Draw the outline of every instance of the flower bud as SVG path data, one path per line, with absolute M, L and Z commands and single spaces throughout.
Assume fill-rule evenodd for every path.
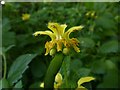
M 95 11 L 92 11 L 91 13 L 91 17 L 94 17 L 95 15 Z
M 85 14 L 88 18 L 89 17 L 91 12 L 90 11 Z
M 63 50 L 63 54 L 67 55 L 68 53 L 69 55 L 69 49 L 68 48 L 64 48 Z
M 56 49 L 51 49 L 50 52 L 51 57 L 52 56 L 56 53 Z

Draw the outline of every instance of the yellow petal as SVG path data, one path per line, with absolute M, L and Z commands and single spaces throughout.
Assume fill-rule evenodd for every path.
M 58 53 L 60 51 L 62 51 L 62 40 L 58 40 L 56 41 L 57 45 L 57 49 Z
M 53 47 L 54 47 L 55 43 L 54 41 L 50 41 L 50 42 L 47 41 L 45 45 L 46 51 L 45 55 L 49 55 L 48 54 Z
M 70 33 L 76 31 L 76 30 L 80 30 L 85 26 L 80 25 L 82 26 L 77 26 L 70 28 L 66 33 L 65 31 L 64 38 L 69 39 L 69 37 Z
M 80 51 L 80 50 L 76 45 L 72 45 L 75 51 L 79 53 Z
M 79 79 L 78 82 L 78 87 L 82 85 L 80 84 L 86 83 L 84 82 L 89 82 L 93 80 L 95 80 L 95 78 L 93 77 L 83 77 Z
M 66 24 L 62 24 L 61 26 L 60 24 L 60 34 L 63 35 L 65 31 L 65 28 L 68 26 Z
M 55 35 L 50 31 L 38 31 L 33 34 L 35 36 L 42 35 L 46 35 L 50 36 L 52 40 L 55 39 Z
M 73 47 L 76 52 L 80 52 L 80 49 L 77 47 L 79 42 L 76 38 L 71 38 L 73 39 L 70 39 L 71 46 Z
M 50 22 L 48 24 L 48 28 L 53 31 L 53 33 L 57 34 L 58 32 L 59 34 L 59 30 L 58 30 L 60 26 L 58 23 L 54 23 Z
M 49 22 L 48 24 L 48 28 L 53 31 L 53 32 L 56 36 L 56 39 L 61 39 L 63 37 L 60 37 L 64 34 L 65 28 L 68 26 L 65 24 L 59 25 L 61 24 Z

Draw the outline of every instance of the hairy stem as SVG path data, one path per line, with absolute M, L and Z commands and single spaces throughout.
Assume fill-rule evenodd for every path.
M 44 87 L 47 88 L 51 88 L 51 90 L 54 88 L 54 83 L 55 77 L 59 70 L 61 66 L 63 61 L 63 57 L 64 57 L 62 53 L 57 53 L 50 63 L 50 64 L 46 73 L 45 79 L 44 82 Z

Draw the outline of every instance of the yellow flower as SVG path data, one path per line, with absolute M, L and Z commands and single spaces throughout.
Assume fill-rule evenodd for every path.
M 24 21 L 29 19 L 30 18 L 30 14 L 29 14 L 25 13 L 27 14 L 22 14 L 22 20 Z
M 33 34 L 33 35 L 38 36 L 39 34 L 42 35 L 46 35 L 50 36 L 51 40 L 52 41 L 47 41 L 45 45 L 46 51 L 45 55 L 49 55 L 48 54 L 52 48 L 56 48 L 57 50 L 57 52 L 62 51 L 63 47 L 68 48 L 73 47 L 76 52 L 80 52 L 79 48 L 77 47 L 79 42 L 76 38 L 69 38 L 70 33 L 77 30 L 81 30 L 83 28 L 82 24 L 81 26 L 76 26 L 71 28 L 67 31 L 65 33 L 65 28 L 68 26 L 65 24 L 61 24 L 61 25 L 57 23 L 55 23 L 49 22 L 48 24 L 48 28 L 52 31 L 45 30 L 47 31 L 38 31 Z
M 75 90 L 87 90 L 87 88 L 83 87 L 84 86 L 80 85 L 86 82 L 89 82 L 93 80 L 95 80 L 95 78 L 93 77 L 83 77 L 79 79 L 77 83 L 78 85 L 77 89 Z
M 54 88 L 59 88 L 61 86 L 62 82 L 62 75 L 59 73 L 58 72 L 55 78 Z
M 61 86 L 62 82 L 62 75 L 60 73 L 56 73 L 58 74 L 55 76 L 54 88 L 57 90 L 57 88 L 59 88 Z M 41 88 L 44 88 L 44 84 L 43 81 L 40 85 Z

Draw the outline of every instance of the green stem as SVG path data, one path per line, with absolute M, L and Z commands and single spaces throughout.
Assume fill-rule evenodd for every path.
M 54 87 L 54 83 L 55 77 L 59 70 L 62 64 L 63 60 L 63 54 L 61 53 L 57 53 L 53 59 L 50 63 L 50 64 L 46 73 L 45 79 L 44 82 L 44 86 L 45 88 L 49 88 L 53 89 Z
M 5 54 L 3 54 L 4 66 L 4 71 L 3 78 L 6 78 L 7 66 L 6 58 Z

